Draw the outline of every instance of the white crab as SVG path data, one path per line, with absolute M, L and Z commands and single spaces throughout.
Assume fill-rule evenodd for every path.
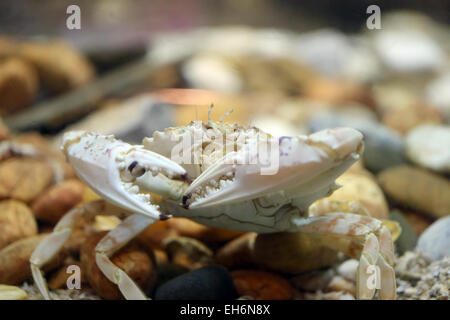
M 316 200 L 332 193 L 338 186 L 334 180 L 354 163 L 360 156 L 363 150 L 363 135 L 352 128 L 338 128 L 325 130 L 308 136 L 288 137 L 274 137 L 255 128 L 245 128 L 220 122 L 206 122 L 194 121 L 186 126 L 166 129 L 162 132 L 155 132 L 152 138 L 145 138 L 142 145 L 133 145 L 117 140 L 112 136 L 106 136 L 80 131 L 66 133 L 63 138 L 62 149 L 80 178 L 108 202 L 98 200 L 73 209 L 64 216 L 56 226 L 53 233 L 37 247 L 30 260 L 34 280 L 45 298 L 49 299 L 48 289 L 40 268 L 58 252 L 71 233 L 75 223 L 81 216 L 100 214 L 120 214 L 126 211 L 127 216 L 120 225 L 105 236 L 96 246 L 96 263 L 108 279 L 117 285 L 126 299 L 146 299 L 145 295 L 127 274 L 109 260 L 112 255 L 151 224 L 174 216 L 189 218 L 197 222 L 213 227 L 262 233 L 277 232 L 303 232 L 317 235 L 317 239 L 334 249 L 342 251 L 360 260 L 357 278 L 357 297 L 364 299 L 372 299 L 376 288 L 369 285 L 369 279 L 376 265 L 381 272 L 380 298 L 395 299 L 395 275 L 392 267 L 394 251 L 390 232 L 379 220 L 353 212 L 326 212 L 313 215 L 308 213 L 309 206 Z M 252 144 L 259 143 L 261 137 L 278 146 L 279 171 L 272 175 L 261 175 L 262 164 L 235 164 L 245 157 Z M 185 134 L 202 137 L 202 142 L 193 144 L 189 147 L 198 163 L 180 165 L 169 159 Z M 163 200 L 158 206 L 151 202 L 150 192 L 161 195 Z M 203 151 L 212 145 L 214 150 L 206 155 Z M 218 135 L 226 136 L 226 140 L 211 138 Z

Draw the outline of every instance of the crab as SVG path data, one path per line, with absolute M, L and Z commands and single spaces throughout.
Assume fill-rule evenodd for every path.
M 184 217 L 211 227 L 261 233 L 286 232 L 301 232 L 310 234 L 327 246 L 359 259 L 357 278 L 357 298 L 371 300 L 378 288 L 380 299 L 395 299 L 396 289 L 393 265 L 394 250 L 391 234 L 383 222 L 367 215 L 357 206 L 328 202 L 320 207 L 311 203 L 329 195 L 339 187 L 334 180 L 359 159 L 363 151 L 363 135 L 355 129 L 342 127 L 324 130 L 307 136 L 275 137 L 256 128 L 224 123 L 222 119 L 218 122 L 193 121 L 188 125 L 156 131 L 151 138 L 144 138 L 142 145 L 132 145 L 109 136 L 83 131 L 72 131 L 64 135 L 61 148 L 79 177 L 102 198 L 72 209 L 58 223 L 51 234 L 40 243 L 30 258 L 32 276 L 45 299 L 51 298 L 41 268 L 52 259 L 68 239 L 78 219 L 103 214 L 125 216 L 121 224 L 107 234 L 96 246 L 96 263 L 105 276 L 117 286 L 126 299 L 147 299 L 145 295 L 127 274 L 110 261 L 110 257 L 151 224 L 174 217 Z M 271 172 L 264 172 L 270 165 L 269 156 L 263 156 L 259 148 L 265 143 L 271 146 L 278 167 Z M 376 268 L 381 276 L 380 286 L 369 285 L 372 270 Z M 154 193 L 163 199 L 157 205 L 154 201 Z M 189 156 L 175 157 L 181 149 Z M 183 143 L 193 137 L 195 142 Z M 252 148 L 260 151 L 251 154 Z

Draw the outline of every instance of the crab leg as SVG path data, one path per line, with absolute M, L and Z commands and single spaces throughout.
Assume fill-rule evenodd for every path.
M 55 227 L 52 234 L 45 238 L 37 247 L 30 258 L 31 269 L 33 278 L 39 290 L 46 300 L 50 300 L 48 288 L 44 277 L 41 268 L 60 252 L 63 246 L 69 238 L 77 222 L 83 217 L 91 218 L 96 215 L 102 214 L 115 215 L 120 215 L 124 211 L 111 206 L 102 200 L 98 200 L 96 201 L 89 202 L 80 207 L 72 208 L 58 223 Z
M 357 275 L 357 297 L 360 299 L 368 299 L 372 298 L 375 292 L 375 288 L 369 284 L 369 278 L 379 267 L 381 280 L 380 297 L 383 299 L 395 299 L 396 290 L 395 287 L 395 275 L 392 267 L 394 252 L 392 241 L 389 231 L 379 220 L 366 216 L 348 213 L 329 213 L 316 217 L 293 219 L 294 224 L 298 226 L 298 231 L 316 235 L 323 244 L 331 248 L 345 253 L 352 257 L 360 259 Z
M 96 248 L 96 263 L 103 273 L 109 280 L 117 285 L 120 291 L 127 300 L 144 300 L 148 298 L 145 295 L 130 277 L 121 269 L 116 266 L 110 259 L 110 257 L 146 228 L 157 220 L 139 214 L 135 214 L 128 217 L 117 227 L 109 232 L 98 244 Z

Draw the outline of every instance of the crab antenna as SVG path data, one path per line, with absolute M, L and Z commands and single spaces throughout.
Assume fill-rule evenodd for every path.
M 233 112 L 233 109 L 228 110 L 225 114 L 223 114 L 219 120 L 219 122 L 222 122 L 227 116 Z
M 211 104 L 208 108 L 208 123 L 211 123 L 211 115 L 212 109 L 214 105 L 215 104 Z

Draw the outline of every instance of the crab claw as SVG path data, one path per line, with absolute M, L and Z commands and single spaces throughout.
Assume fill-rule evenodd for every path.
M 258 150 L 252 154 L 248 151 L 258 149 L 262 144 L 256 141 L 248 142 L 239 151 L 229 153 L 202 173 L 186 190 L 183 197 L 183 204 L 190 209 L 229 204 L 255 198 L 274 195 L 290 199 L 294 198 L 302 202 L 302 206 L 308 207 L 313 201 L 330 193 L 338 187 L 333 181 L 359 158 L 363 151 L 363 136 L 359 131 L 349 128 L 337 128 L 320 131 L 309 136 L 269 138 L 272 155 L 268 156 Z M 260 159 L 271 159 L 276 162 L 278 167 L 274 174 L 262 174 L 263 164 L 268 161 L 255 162 L 255 154 Z
M 182 180 L 186 179 L 186 173 L 184 169 L 174 162 L 160 155 L 145 149 L 141 146 L 131 145 L 116 139 L 112 136 L 106 136 L 83 131 L 70 131 L 63 136 L 61 147 L 67 158 L 79 177 L 96 192 L 110 202 L 126 210 L 160 219 L 160 215 L 157 205 L 151 204 L 149 192 L 161 193 L 163 191 L 174 197 L 181 196 L 184 182 L 172 180 L 176 178 Z

